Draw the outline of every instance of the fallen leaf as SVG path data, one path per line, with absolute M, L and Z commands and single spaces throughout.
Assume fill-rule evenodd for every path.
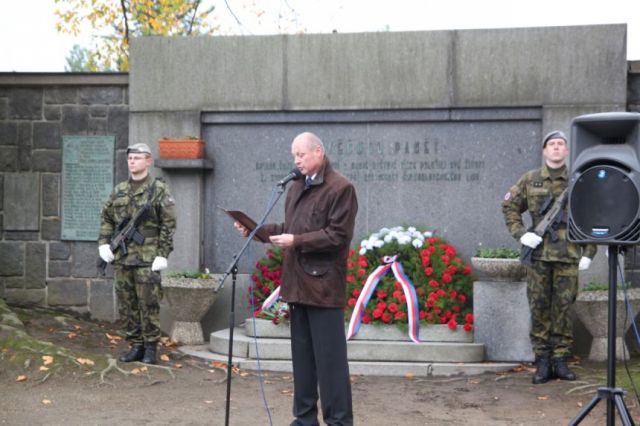
M 45 355 L 42 356 L 44 366 L 52 364 L 54 361 L 54 357 L 52 356 L 46 355 Z
M 48 371 L 49 369 L 49 368 L 44 366 L 40 366 L 39 369 L 41 371 Z
M 168 355 L 164 354 L 163 353 L 160 357 L 161 360 L 166 362 L 170 361 L 170 359 Z
M 415 376 L 413 376 L 415 375 L 411 373 L 407 373 L 404 375 L 405 379 L 409 380 L 413 380 Z
M 182 364 L 178 363 L 173 366 L 176 368 L 182 368 L 183 366 Z
M 280 393 L 285 394 L 290 394 L 293 392 L 289 389 L 284 389 L 280 391 L 282 392 Z
M 205 400 L 204 403 L 207 404 L 211 404 L 215 401 L 209 400 Z
M 136 375 L 140 374 L 140 370 L 139 368 L 135 368 L 131 370 L 131 373 L 135 375 Z
M 76 337 L 77 335 L 76 333 L 72 332 L 71 332 L 67 334 L 67 337 L 70 339 L 72 339 Z
M 547 400 L 548 398 L 548 396 L 538 396 L 537 399 L 540 400 Z
M 116 335 L 112 335 L 108 333 L 105 333 L 106 337 L 109 339 L 111 343 L 117 342 L 123 339 L 122 338 L 122 337 Z
M 52 401 L 47 399 L 43 399 L 45 400 L 42 400 L 42 404 L 47 405 L 53 404 L 52 403 Z
M 80 364 L 85 365 L 95 365 L 95 363 L 93 360 L 84 358 L 78 358 L 76 359 Z
M 82 327 L 81 326 L 76 324 L 75 326 L 74 324 L 74 328 L 77 330 L 80 330 Z
M 469 384 L 480 384 L 480 381 L 475 379 L 471 379 L 466 382 Z
M 22 382 L 27 380 L 27 376 L 25 375 L 19 375 L 16 379 L 15 381 L 18 382 Z
M 584 406 L 583 405 L 583 404 L 580 400 L 578 403 L 577 401 L 577 406 L 580 407 Z
M 148 367 L 144 366 L 146 367 L 141 367 L 140 370 L 142 372 L 146 372 L 148 371 Z

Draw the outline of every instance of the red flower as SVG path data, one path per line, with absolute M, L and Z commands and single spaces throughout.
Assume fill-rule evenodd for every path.
M 462 272 L 463 275 L 469 275 L 472 271 L 471 267 L 467 265 L 463 267 L 461 272 Z
M 347 268 L 350 269 L 354 267 L 355 265 L 353 261 L 349 260 L 347 262 Z
M 472 323 L 474 320 L 473 314 L 471 313 L 467 313 L 465 316 L 465 322 L 470 323 Z
M 455 300 L 457 297 L 457 292 L 455 290 L 451 290 L 449 293 L 449 296 L 450 298 Z
M 422 257 L 422 266 L 425 267 L 429 265 L 430 261 L 430 257 L 429 256 L 426 256 Z
M 437 288 L 439 285 L 438 281 L 434 280 L 429 280 L 428 285 L 431 287 Z
M 467 324 L 464 324 L 463 329 L 467 332 L 471 332 L 473 329 L 473 325 L 469 323 L 465 323 Z
M 441 256 L 441 259 L 444 264 L 447 265 L 450 263 L 450 257 L 446 255 L 442 255 L 444 256 Z
M 395 313 L 398 312 L 398 305 L 397 307 L 396 303 L 391 303 L 388 305 L 388 309 L 391 313 Z
M 424 272 L 426 276 L 431 276 L 433 273 L 433 269 L 432 267 L 428 267 L 424 269 Z
M 424 310 L 420 310 L 419 313 L 419 317 L 421 320 L 425 318 L 427 314 Z
M 366 257 L 362 256 L 359 256 L 358 261 L 359 266 L 362 268 L 367 268 L 368 265 Z
M 364 324 L 368 324 L 372 320 L 368 313 L 365 313 L 362 318 L 362 323 Z
M 386 309 L 387 305 L 385 302 L 379 302 L 376 306 L 377 309 L 381 309 L 382 310 Z
M 361 295 L 361 290 L 360 288 L 356 288 L 352 291 L 352 295 L 355 297 L 359 297 L 360 293 Z
M 376 290 L 376 295 L 378 299 L 385 299 L 387 298 L 387 294 L 386 292 L 382 290 L 378 290 L 377 292 Z
M 354 282 L 355 281 L 355 277 L 353 275 L 349 274 L 346 277 L 346 281 L 350 283 Z
M 361 277 L 365 275 L 366 274 L 366 270 L 364 269 L 359 269 L 358 271 L 358 275 Z
M 403 287 L 402 286 L 400 282 L 396 281 L 395 281 L 394 285 L 394 289 L 399 290 Z
M 375 309 L 372 314 L 374 318 L 378 319 L 378 318 L 382 317 L 384 311 L 385 310 L 377 308 L 379 309 Z
M 386 313 L 385 312 L 382 316 L 382 320 L 383 322 L 388 324 L 389 323 L 392 321 L 392 318 L 390 314 Z
M 347 303 L 349 307 L 354 307 L 354 306 L 356 303 L 356 299 L 354 298 L 350 298 Z
M 452 282 L 452 278 L 450 274 L 446 273 L 445 272 L 442 276 L 442 281 L 445 283 L 450 283 Z
M 406 318 L 406 313 L 402 312 L 403 311 L 399 311 L 394 314 L 394 319 L 397 320 L 404 320 L 402 319 Z
M 459 302 L 463 304 L 466 302 L 466 296 L 463 294 L 459 294 L 458 297 Z
M 457 328 L 457 323 L 455 319 L 450 319 L 447 324 L 449 329 L 454 330 Z

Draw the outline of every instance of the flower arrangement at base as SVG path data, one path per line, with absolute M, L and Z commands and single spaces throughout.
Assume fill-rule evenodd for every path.
M 473 278 L 472 269 L 459 256 L 456 247 L 431 232 L 421 232 L 416 227 L 399 227 L 383 228 L 362 241 L 358 249 L 351 251 L 347 267 L 347 300 L 346 317 L 350 318 L 363 291 L 371 292 L 370 297 L 359 313 L 363 324 L 407 324 L 407 320 L 410 315 L 407 302 L 407 292 L 398 278 L 399 274 L 386 274 L 380 278 L 373 292 L 364 285 L 375 270 L 392 259 L 401 265 L 404 276 L 412 285 L 415 290 L 415 294 L 418 319 L 420 324 L 447 324 L 453 331 L 460 325 L 467 332 L 473 331 L 473 319 L 471 298 Z
M 472 269 L 459 257 L 456 247 L 431 232 L 423 232 L 414 227 L 383 228 L 366 238 L 355 248 L 350 250 L 347 264 L 345 321 L 352 323 L 355 309 L 358 324 L 396 324 L 405 329 L 414 319 L 416 324 L 445 324 L 454 331 L 459 325 L 467 332 L 473 331 L 473 319 L 471 293 L 473 280 Z M 279 286 L 282 269 L 282 250 L 277 247 L 270 247 L 265 256 L 256 263 L 256 268 L 251 277 L 255 287 L 249 289 L 250 297 L 249 303 L 254 309 L 254 316 L 270 320 L 276 324 L 288 319 L 288 309 L 285 303 L 275 301 L 274 292 Z M 363 296 L 363 290 L 369 293 Z M 263 304 L 269 308 L 262 309 Z
M 256 263 L 254 272 L 251 277 L 253 284 L 248 290 L 249 294 L 249 304 L 254 310 L 254 317 L 271 320 L 275 325 L 288 318 L 288 308 L 285 302 L 275 302 L 269 309 L 263 310 L 262 305 L 274 292 L 280 285 L 280 279 L 282 271 L 282 266 L 283 256 L 282 249 L 276 246 L 271 246 L 267 250 L 265 256 Z

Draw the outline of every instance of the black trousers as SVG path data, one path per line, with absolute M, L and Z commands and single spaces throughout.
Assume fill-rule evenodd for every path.
M 352 401 L 345 332 L 344 311 L 339 308 L 321 308 L 293 303 L 290 307 L 290 316 L 294 388 L 293 414 L 296 419 L 291 425 L 318 425 L 317 415 L 318 411 L 317 402 L 320 395 L 323 419 L 327 425 L 353 425 Z

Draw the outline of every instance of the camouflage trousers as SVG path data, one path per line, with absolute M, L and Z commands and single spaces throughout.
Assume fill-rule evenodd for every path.
M 534 354 L 538 356 L 562 357 L 570 355 L 573 339 L 573 324 L 570 314 L 570 307 L 575 302 L 577 295 L 577 281 L 578 269 L 577 264 L 570 263 L 534 261 L 533 265 L 527 268 L 527 294 L 530 308 L 531 322 L 530 338 Z
M 160 309 L 159 304 L 162 298 L 161 278 L 160 273 L 151 271 L 149 266 L 141 267 L 117 266 L 114 271 L 115 287 L 120 317 L 125 323 L 126 340 L 133 346 L 141 346 L 145 343 L 157 342 L 161 335 L 159 313 Z

